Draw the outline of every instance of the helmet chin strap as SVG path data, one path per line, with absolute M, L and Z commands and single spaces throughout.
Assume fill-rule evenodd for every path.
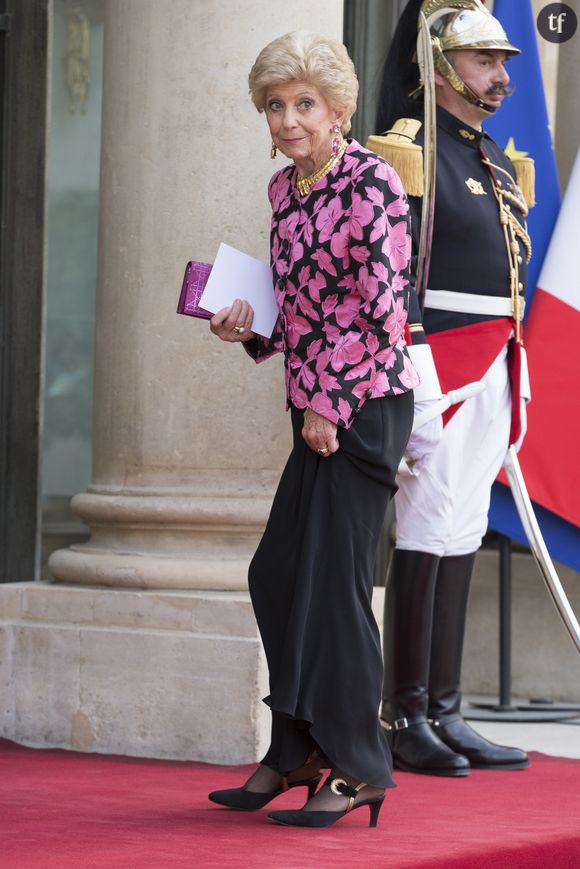
M 450 82 L 454 88 L 465 100 L 481 109 L 489 114 L 493 114 L 497 111 L 497 106 L 493 106 L 485 101 L 474 91 L 458 76 L 462 86 L 461 89 L 454 87 L 453 83 Z
M 497 107 L 485 102 L 474 90 L 470 88 L 458 74 L 455 69 L 445 56 L 440 46 L 438 37 L 432 37 L 432 42 L 435 67 L 440 73 L 449 83 L 456 92 L 471 104 L 476 106 L 489 114 L 495 114 Z

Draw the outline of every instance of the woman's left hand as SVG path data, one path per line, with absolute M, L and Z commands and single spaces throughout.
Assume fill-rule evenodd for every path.
M 228 342 L 244 342 L 252 339 L 256 336 L 251 330 L 254 312 L 248 302 L 236 299 L 231 306 L 222 309 L 212 316 L 210 323 L 210 330 L 222 340 Z
M 339 445 L 337 437 L 337 425 L 326 418 L 307 408 L 305 412 L 302 433 L 304 439 L 309 447 L 323 457 L 327 457 L 339 449 Z

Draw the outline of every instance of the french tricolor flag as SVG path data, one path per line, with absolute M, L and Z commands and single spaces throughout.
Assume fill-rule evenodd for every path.
M 533 394 L 528 409 L 528 432 L 519 456 L 541 529 L 552 557 L 580 571 L 580 400 L 580 269 L 575 260 L 580 260 L 580 180 L 577 163 L 567 192 L 565 207 L 560 214 L 560 194 L 539 58 L 535 17 L 531 0 L 494 0 L 493 13 L 501 22 L 510 40 L 522 50 L 522 54 L 511 59 L 506 67 L 516 91 L 485 124 L 485 129 L 513 157 L 527 155 L 534 159 L 536 167 L 536 206 L 529 213 L 528 227 L 532 240 L 533 254 L 528 270 L 524 340 L 527 350 Z M 505 477 L 502 473 L 493 487 L 489 515 L 489 527 L 523 543 L 527 542 Z M 557 235 L 553 234 L 557 219 Z
M 579 150 L 538 281 L 525 330 L 525 343 L 528 356 L 532 389 L 532 400 L 528 406 L 528 432 L 520 454 L 520 460 L 531 498 L 541 505 L 570 523 L 580 527 L 580 154 Z

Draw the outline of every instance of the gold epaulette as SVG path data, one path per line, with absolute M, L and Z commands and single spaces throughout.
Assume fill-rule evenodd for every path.
M 516 172 L 516 178 L 517 184 L 521 191 L 528 208 L 534 207 L 535 203 L 535 168 L 534 159 L 527 157 L 518 157 L 510 158 Z
M 424 191 L 423 158 L 423 148 L 413 142 L 421 127 L 421 122 L 415 119 L 403 118 L 397 120 L 392 129 L 382 135 L 371 135 L 368 139 L 366 147 L 385 159 L 395 170 L 400 178 L 406 193 L 411 196 L 422 196 Z

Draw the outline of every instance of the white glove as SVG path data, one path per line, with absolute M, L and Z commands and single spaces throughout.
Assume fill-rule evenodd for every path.
M 437 446 L 441 438 L 443 428 L 442 417 L 440 413 L 432 419 L 412 432 L 405 450 L 405 459 L 413 475 L 417 475 Z M 440 400 L 436 398 L 415 402 L 414 415 L 415 417 Z
M 515 452 L 519 452 L 524 440 L 527 430 L 527 414 L 526 405 L 527 403 L 525 399 L 521 397 L 520 402 L 520 408 L 521 430 L 520 436 L 514 444 Z
M 442 434 L 443 427 L 441 415 L 452 405 L 468 400 L 484 390 L 486 385 L 481 381 L 476 381 L 450 391 L 439 398 L 432 398 L 415 402 L 415 408 L 413 428 L 404 456 L 399 465 L 398 474 L 405 476 L 416 475 L 436 448 Z

